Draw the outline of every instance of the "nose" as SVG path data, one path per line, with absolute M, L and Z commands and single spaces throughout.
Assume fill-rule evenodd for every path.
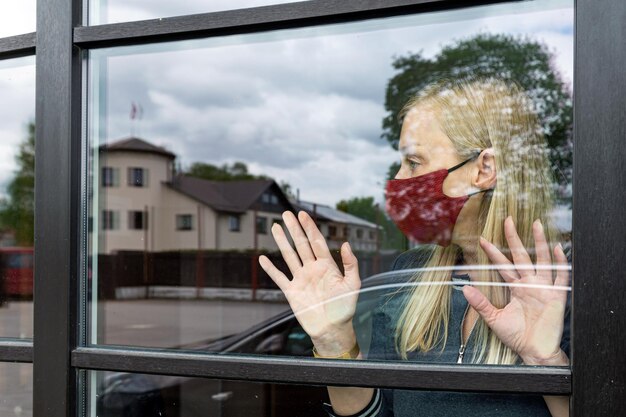
M 406 171 L 405 167 L 403 166 L 401 166 L 395 176 L 394 179 L 405 179 L 410 177 Z

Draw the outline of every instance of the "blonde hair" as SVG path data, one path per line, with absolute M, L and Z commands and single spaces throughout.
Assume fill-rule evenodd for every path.
M 416 106 L 424 104 L 432 111 L 442 130 L 451 141 L 461 160 L 469 159 L 479 150 L 493 148 L 497 177 L 497 183 L 493 192 L 483 194 L 478 217 L 479 233 L 510 258 L 503 225 L 504 219 L 511 215 L 521 240 L 533 259 L 534 245 L 532 222 L 541 218 L 549 244 L 555 242 L 558 233 L 550 220 L 553 204 L 553 183 L 550 173 L 545 141 L 531 101 L 518 86 L 495 79 L 486 79 L 459 82 L 442 82 L 429 86 L 408 102 L 401 113 L 401 117 Z M 450 285 L 438 285 L 433 283 L 451 280 L 450 272 L 433 271 L 431 267 L 454 267 L 461 253 L 457 245 L 435 248 L 423 271 L 412 278 L 420 282 L 407 297 L 396 330 L 396 346 L 401 356 L 406 359 L 408 351 L 428 351 L 439 345 L 443 348 L 447 341 L 452 289 Z M 478 319 L 473 335 L 477 347 L 471 362 L 493 364 L 515 364 L 518 360 L 517 355 L 494 335 L 483 320 Z M 487 286 L 478 287 L 494 306 L 502 309 L 509 301 L 510 295 L 507 287 Z M 486 282 L 503 282 L 497 271 L 486 270 L 471 279 Z M 476 252 L 479 265 L 488 265 L 490 261 L 480 247 L 476 236 Z

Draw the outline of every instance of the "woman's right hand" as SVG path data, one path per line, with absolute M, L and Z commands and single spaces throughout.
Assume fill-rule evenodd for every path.
M 295 250 L 291 245 L 282 227 L 275 223 L 270 230 L 293 277 L 291 280 L 275 267 L 265 255 L 259 258 L 259 264 L 284 293 L 298 321 L 312 340 L 318 352 L 324 356 L 337 356 L 351 349 L 356 341 L 352 321 L 355 312 L 360 286 L 358 263 L 347 242 L 341 246 L 341 256 L 345 274 L 342 274 L 331 255 L 325 240 L 314 222 L 308 214 L 302 211 L 298 213 L 298 219 L 293 213 L 285 211 L 283 215 L 283 219 L 295 245 Z

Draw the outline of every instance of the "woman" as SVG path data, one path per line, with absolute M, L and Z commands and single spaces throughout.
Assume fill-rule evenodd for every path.
M 417 242 L 437 244 L 417 276 L 409 294 L 397 294 L 391 302 L 385 302 L 375 317 L 371 351 L 390 359 L 497 364 L 568 365 L 567 350 L 569 335 L 563 335 L 567 293 L 563 290 L 569 283 L 568 262 L 549 218 L 554 204 L 545 145 L 529 100 L 517 87 L 493 79 L 455 83 L 442 83 L 426 88 L 405 106 L 399 148 L 402 155 L 401 169 L 386 188 L 387 211 L 402 231 Z M 357 260 L 347 242 L 340 249 L 345 274 L 338 269 L 319 230 L 308 214 L 284 212 L 283 219 L 294 243 L 295 251 L 281 226 L 275 224 L 271 231 L 294 278 L 289 279 L 265 257 L 260 258 L 261 266 L 284 292 L 295 315 L 312 340 L 316 357 L 361 359 L 352 322 L 360 283 Z M 565 416 L 569 415 L 567 397 L 519 397 L 474 394 L 432 393 L 329 387 L 333 415 L 382 416 L 449 416 L 459 412 L 474 416 Z M 473 285 L 464 285 L 461 292 L 439 282 L 452 280 L 452 274 L 433 267 L 451 271 L 456 266 L 466 272 Z M 497 265 L 497 271 L 479 266 Z M 454 350 L 456 359 L 445 353 Z

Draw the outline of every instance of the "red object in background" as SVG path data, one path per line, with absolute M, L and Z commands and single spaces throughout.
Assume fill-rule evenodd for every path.
M 13 298 L 31 298 L 33 295 L 33 275 L 34 253 L 32 247 L 8 247 L 4 248 L 0 248 L 0 285 L 2 285 L 2 289 L 0 293 L 4 293 L 4 297 Z

